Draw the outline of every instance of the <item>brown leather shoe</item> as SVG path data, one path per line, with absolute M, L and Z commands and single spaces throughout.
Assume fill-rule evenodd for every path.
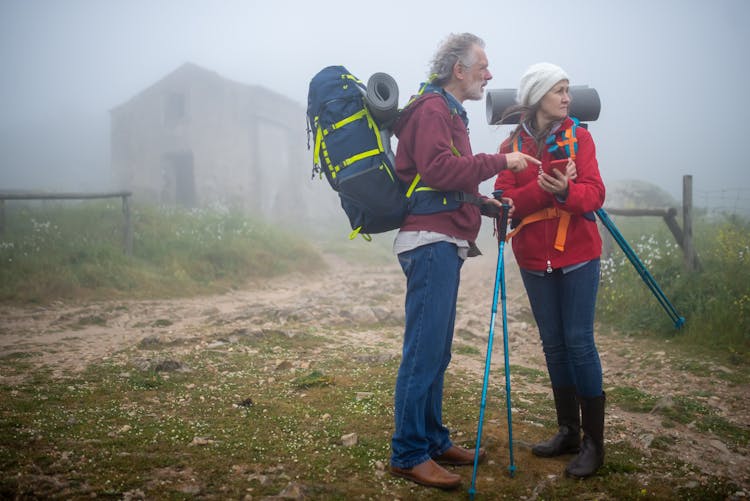
M 391 466 L 389 471 L 392 475 L 401 477 L 412 481 L 418 484 L 447 490 L 457 488 L 461 483 L 461 477 L 457 474 L 452 473 L 438 465 L 434 460 L 430 459 L 409 469 L 404 469 Z
M 439 464 L 455 466 L 472 465 L 474 464 L 475 449 L 468 449 L 453 445 L 441 455 L 432 459 Z M 480 448 L 478 459 L 478 463 L 481 463 L 485 460 L 486 456 L 485 450 Z

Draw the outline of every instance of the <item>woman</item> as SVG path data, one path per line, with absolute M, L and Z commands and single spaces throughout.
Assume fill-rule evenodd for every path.
M 568 115 L 570 102 L 569 79 L 561 67 L 548 63 L 539 63 L 529 67 L 521 79 L 517 96 L 519 104 L 505 115 L 520 113 L 519 125 L 500 147 L 500 152 L 521 151 L 542 161 L 539 169 L 531 167 L 519 172 L 501 171 L 496 179 L 495 188 L 514 201 L 515 209 L 511 236 L 513 249 L 539 331 L 553 392 L 559 430 L 552 438 L 533 447 L 532 451 L 536 456 L 550 457 L 579 452 L 566 468 L 567 475 L 582 478 L 593 475 L 604 462 L 603 436 L 605 396 L 602 387 L 602 371 L 593 331 L 595 305 L 600 273 L 601 240 L 593 212 L 602 206 L 606 194 L 596 159 L 594 142 L 589 132 Z

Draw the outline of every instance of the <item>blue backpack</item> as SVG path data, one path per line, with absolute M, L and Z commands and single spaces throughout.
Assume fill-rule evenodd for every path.
M 406 187 L 395 175 L 393 155 L 390 145 L 391 131 L 380 128 L 366 104 L 367 87 L 343 66 L 330 66 L 323 69 L 314 76 L 309 85 L 307 114 L 308 130 L 308 149 L 311 132 L 314 137 L 313 174 L 324 175 L 332 188 L 337 192 L 352 229 L 350 240 L 361 234 L 368 240 L 370 235 L 398 229 L 409 211 L 409 200 L 406 195 Z

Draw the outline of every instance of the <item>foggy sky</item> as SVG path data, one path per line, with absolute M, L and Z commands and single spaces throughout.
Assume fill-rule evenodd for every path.
M 309 79 L 324 65 L 343 64 L 363 81 L 378 70 L 391 74 L 399 84 L 401 105 L 426 77 L 430 57 L 447 33 L 469 31 L 483 37 L 494 77 L 487 88 L 515 88 L 522 71 L 533 62 L 548 61 L 561 65 L 571 77 L 571 84 L 585 84 L 597 89 L 603 103 L 599 121 L 590 124 L 604 180 L 640 179 L 657 184 L 679 199 L 683 174 L 693 174 L 695 192 L 728 188 L 750 188 L 745 130 L 749 107 L 745 90 L 749 83 L 750 0 L 636 0 L 613 2 L 590 0 L 563 2 L 552 0 L 413 3 L 389 0 L 375 2 L 195 0 L 0 0 L 0 188 L 87 189 L 109 188 L 109 111 L 188 61 L 236 81 L 268 87 L 305 105 Z M 487 126 L 484 100 L 467 103 L 474 152 L 494 152 L 510 129 Z M 308 181 L 308 165 L 301 167 L 300 182 Z M 300 142 L 305 141 L 303 116 L 300 125 Z

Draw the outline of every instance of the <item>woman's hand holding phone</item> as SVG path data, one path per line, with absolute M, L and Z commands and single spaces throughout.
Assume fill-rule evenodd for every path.
M 577 169 L 574 161 L 568 157 L 564 159 L 557 159 L 550 162 L 549 172 L 542 171 L 538 178 L 538 184 L 543 190 L 562 198 L 566 198 L 568 191 L 568 183 L 577 177 Z

